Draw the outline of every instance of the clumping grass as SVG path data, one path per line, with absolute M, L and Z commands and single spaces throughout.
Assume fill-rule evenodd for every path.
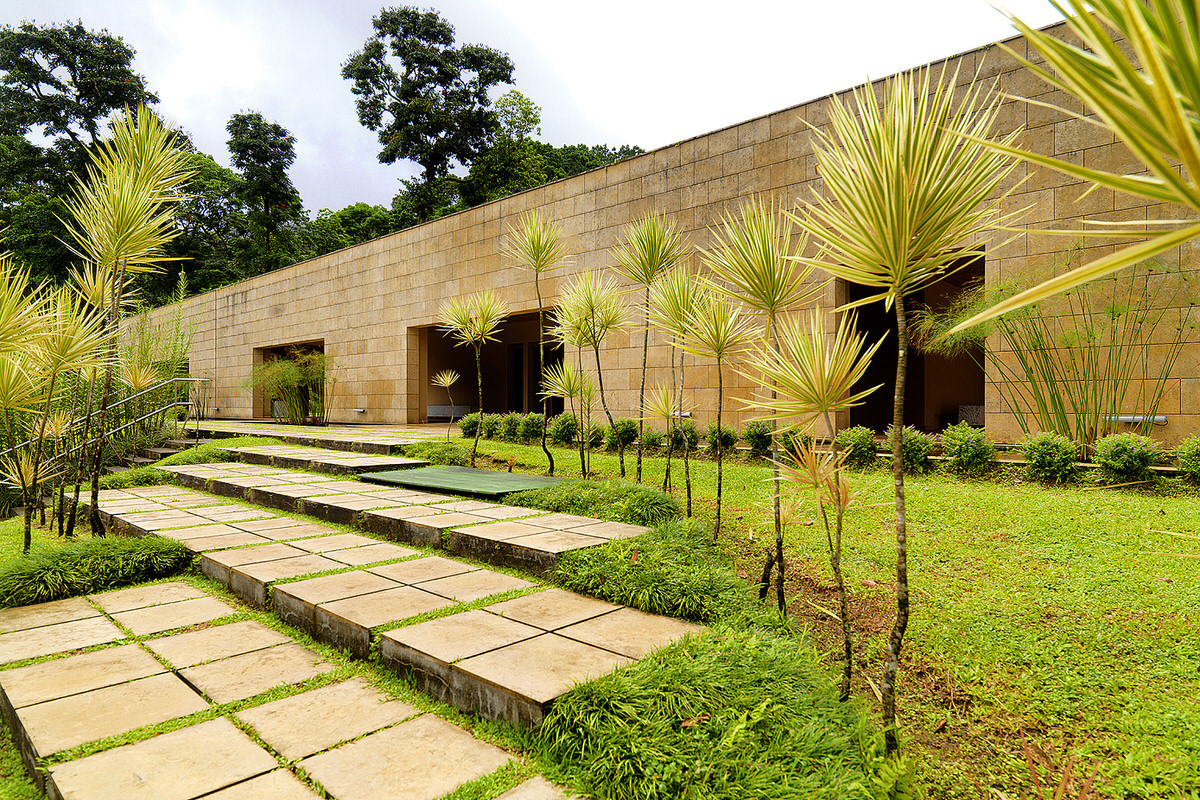
M 552 578 L 564 588 L 646 611 L 706 623 L 721 621 L 765 619 L 765 612 L 744 580 L 739 578 L 711 537 L 706 527 L 689 522 L 669 522 L 641 536 L 615 540 L 603 546 L 569 551 L 560 555 Z
M 163 577 L 182 571 L 191 563 L 193 555 L 182 543 L 162 537 L 152 536 L 141 538 L 112 537 L 80 539 L 69 545 L 35 548 L 28 554 L 0 565 L 0 607 L 21 606 L 85 594 Z
M 43 800 L 44 795 L 38 791 L 26 774 L 17 748 L 12 742 L 11 733 L 4 721 L 0 719 L 0 796 L 7 800 Z
M 425 460 L 432 464 L 456 466 L 466 466 L 470 455 L 470 450 L 459 445 L 447 442 L 435 441 L 427 441 L 405 445 L 403 449 L 404 456 L 408 458 Z
M 650 487 L 623 480 L 614 479 L 609 481 L 569 483 L 511 493 L 504 498 L 506 503 L 523 507 L 594 517 L 599 519 L 638 525 L 652 526 L 682 516 L 682 508 L 676 498 Z
M 601 800 L 652 800 L 674 798 L 755 798 L 819 800 L 823 798 L 899 798 L 915 796 L 906 762 L 885 762 L 880 741 L 858 704 L 842 704 L 816 652 L 802 641 L 762 631 L 721 629 L 690 637 L 643 660 L 573 689 L 555 703 L 535 735 L 544 757 L 558 767 L 556 777 Z

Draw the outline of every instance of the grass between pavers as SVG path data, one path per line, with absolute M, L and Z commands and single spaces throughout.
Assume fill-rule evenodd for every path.
M 1064 488 L 1028 483 L 1018 471 L 1001 467 L 989 480 L 966 480 L 939 473 L 908 477 L 909 564 L 913 609 L 899 680 L 899 707 L 905 745 L 930 798 L 977 798 L 993 789 L 1012 797 L 1033 790 L 1021 735 L 1046 756 L 1039 780 L 1056 786 L 1070 758 L 1079 781 L 1096 769 L 1099 797 L 1200 798 L 1200 626 L 1200 492 L 1185 480 L 1160 478 L 1150 487 L 1106 488 L 1087 481 Z M 855 477 L 860 506 L 848 515 L 843 563 L 849 585 L 856 654 L 855 694 L 874 707 L 874 693 L 865 677 L 877 680 L 894 614 L 894 544 L 891 473 L 880 468 Z M 815 512 L 785 529 L 789 615 L 817 639 L 831 668 L 839 668 L 840 624 L 824 612 L 837 606 L 823 530 Z M 759 576 L 771 538 L 769 465 L 740 459 L 726 460 L 722 547 L 748 584 Z M 541 449 L 484 440 L 480 451 L 504 466 L 515 457 L 517 470 L 545 472 Z M 711 526 L 715 491 L 715 463 L 701 459 L 692 463 L 695 514 Z M 597 451 L 592 466 L 601 478 L 617 475 L 617 458 Z M 664 458 L 645 460 L 646 483 L 661 487 Z M 556 449 L 557 475 L 575 477 L 570 450 Z M 673 464 L 676 497 L 684 495 L 679 461 Z

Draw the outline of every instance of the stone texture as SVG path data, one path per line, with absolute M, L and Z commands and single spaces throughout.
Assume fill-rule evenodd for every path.
M 11 705 L 17 709 L 30 705 L 85 692 L 164 672 L 165 668 L 151 655 L 135 643 L 17 668 L 0 673 L 0 687 Z
M 222 704 L 254 696 L 277 686 L 297 684 L 334 669 L 335 665 L 327 662 L 316 653 L 295 643 L 287 643 L 181 670 L 180 675 L 209 696 L 214 702 Z
M 211 621 L 235 612 L 235 608 L 216 598 L 205 596 L 198 598 L 112 614 L 114 619 L 131 630 L 135 635 L 142 636 Z
M 177 582 L 169 582 L 91 595 L 90 599 L 110 614 L 167 603 L 205 597 L 204 592 L 188 584 Z
M 278 766 L 276 760 L 224 717 L 55 766 L 50 770 L 48 795 L 55 800 L 189 800 L 273 770 Z
M 276 770 L 240 783 L 212 794 L 205 795 L 204 800 L 321 800 L 321 796 L 285 769 Z
M 574 795 L 568 795 L 565 791 L 551 783 L 540 775 L 529 779 L 516 787 L 498 796 L 495 800 L 568 800 Z
M 238 713 L 238 718 L 255 729 L 264 742 L 289 761 L 312 755 L 343 742 L 400 722 L 419 713 L 415 707 L 389 698 L 360 679 L 356 678 L 269 703 Z
M 209 705 L 174 674 L 164 673 L 49 701 L 22 709 L 19 714 L 25 732 L 39 756 L 47 756 L 59 751 L 102 738 L 205 710 Z
M 338 562 L 316 555 L 306 555 L 272 561 L 249 564 L 230 570 L 229 575 L 229 588 L 240 598 L 246 602 L 257 607 L 265 607 L 267 600 L 267 587 L 275 581 L 286 578 L 295 578 L 306 574 L 329 571 L 345 567 Z
M 435 716 L 427 714 L 392 728 L 369 735 L 355 742 L 301 761 L 300 766 L 338 800 L 376 800 L 384 796 L 391 800 L 434 800 L 462 783 L 482 777 L 502 767 L 510 759 L 503 750 L 475 739 L 468 733 Z
M 307 631 L 313 631 L 315 608 L 317 604 L 397 587 L 397 583 L 370 572 L 353 571 L 277 585 L 273 588 L 271 599 L 272 610 L 283 621 Z
M 256 621 L 248 620 L 224 625 L 214 626 L 198 631 L 178 634 L 145 642 L 145 646 L 165 659 L 173 666 L 179 669 L 258 650 L 291 641 L 287 637 Z
M 420 589 L 461 602 L 468 602 L 488 596 L 513 590 L 535 587 L 535 583 L 490 570 L 480 569 L 471 572 L 430 581 L 419 584 Z
M 339 535 L 317 537 L 304 539 L 291 540 L 289 544 L 294 547 L 315 553 L 320 553 L 353 547 L 360 547 L 379 543 L 379 540 L 356 534 L 337 534 Z
M 125 634 L 110 621 L 100 616 L 86 619 L 72 621 L 0 634 L 0 663 L 11 663 L 37 657 L 70 651 L 125 638 Z
M 478 569 L 472 565 L 438 556 L 430 556 L 400 563 L 374 567 L 370 571 L 399 582 L 413 584 L 459 574 Z
M 381 543 L 360 547 L 356 547 L 325 553 L 327 557 L 349 565 L 364 565 L 412 557 L 418 554 L 418 551 L 386 543 Z
M 84 598 L 69 598 L 62 600 L 52 601 L 28 606 L 0 609 L 0 634 L 87 618 L 100 616 L 100 612 Z
M 550 589 L 485 607 L 487 611 L 549 631 L 614 611 L 620 606 L 555 588 Z
M 315 635 L 318 639 L 348 650 L 360 659 L 369 656 L 371 629 L 420 614 L 453 605 L 453 601 L 409 586 L 397 588 L 318 605 L 314 617 Z
M 702 626 L 663 616 L 650 614 L 626 607 L 592 619 L 558 629 L 559 635 L 619 653 L 632 658 L 640 658 L 652 651 L 659 649 L 687 635 L 702 632 Z

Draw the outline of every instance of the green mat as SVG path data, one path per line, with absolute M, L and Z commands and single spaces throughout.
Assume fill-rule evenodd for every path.
M 470 495 L 493 498 L 521 490 L 550 486 L 569 481 L 569 479 L 513 473 L 500 472 L 459 466 L 433 466 L 424 468 L 364 473 L 358 476 L 361 480 L 375 483 L 444 491 L 462 495 Z

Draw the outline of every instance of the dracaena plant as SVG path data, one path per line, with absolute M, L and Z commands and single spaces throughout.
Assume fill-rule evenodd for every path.
M 485 342 L 496 340 L 503 320 L 508 316 L 508 307 L 493 291 L 486 290 L 481 293 L 463 298 L 451 298 L 442 304 L 439 314 L 439 326 L 459 344 L 471 347 L 475 357 L 477 380 L 478 406 L 482 415 L 483 409 L 481 354 Z M 476 433 L 471 454 L 471 464 L 475 464 L 481 426 L 476 426 Z

